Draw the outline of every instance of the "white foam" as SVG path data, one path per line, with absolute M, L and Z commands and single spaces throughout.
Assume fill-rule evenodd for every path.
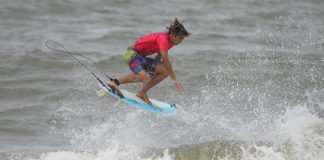
M 121 150 L 117 148 L 111 149 L 107 149 L 102 151 L 94 152 L 85 152 L 65 151 L 52 152 L 41 154 L 40 159 L 43 160 L 154 160 L 172 160 L 174 155 L 170 155 L 168 150 L 166 149 L 163 153 L 162 155 L 154 155 L 148 156 L 146 157 L 141 154 L 143 154 L 138 148 L 134 147 L 127 150 Z
M 324 120 L 311 113 L 306 107 L 302 106 L 297 106 L 292 108 L 288 108 L 285 114 L 278 120 L 276 125 L 277 127 L 273 132 L 274 135 L 271 142 L 267 145 L 263 144 L 257 144 L 254 142 L 249 145 L 242 147 L 243 154 L 243 159 L 254 160 L 254 159 L 261 160 L 282 160 L 286 159 L 299 160 L 324 160 Z

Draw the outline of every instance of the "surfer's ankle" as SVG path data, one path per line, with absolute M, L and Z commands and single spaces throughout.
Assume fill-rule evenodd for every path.
M 112 82 L 117 86 L 121 85 L 120 84 L 119 80 L 115 78 L 116 79 L 112 79 Z
M 116 87 L 120 85 L 120 83 L 117 79 L 113 79 L 107 82 L 108 85 L 112 85 L 116 86 Z
M 146 93 L 141 91 L 137 91 L 136 94 L 136 96 L 143 100 L 145 102 L 149 104 L 150 106 L 152 103 L 149 99 Z

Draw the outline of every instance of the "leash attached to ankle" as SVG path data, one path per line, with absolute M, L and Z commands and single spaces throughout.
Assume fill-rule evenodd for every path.
M 111 80 L 114 82 L 118 87 L 120 84 L 120 83 L 116 78 Z

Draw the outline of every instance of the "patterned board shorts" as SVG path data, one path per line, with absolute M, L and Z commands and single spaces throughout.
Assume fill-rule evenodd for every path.
M 133 48 L 132 46 L 128 48 L 123 55 L 123 57 L 124 61 L 128 64 L 131 71 L 136 74 L 141 71 L 144 70 L 151 75 L 155 75 L 155 67 L 157 64 L 161 64 L 162 62 L 148 57 L 144 57 Z

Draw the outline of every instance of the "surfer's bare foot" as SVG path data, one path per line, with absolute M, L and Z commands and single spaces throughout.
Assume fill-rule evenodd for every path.
M 152 102 L 151 102 L 146 94 L 141 92 L 137 92 L 136 95 L 136 96 L 140 98 L 144 101 L 150 105 L 152 105 Z
M 123 95 L 121 90 L 120 89 L 115 83 L 116 82 L 110 81 L 108 83 L 107 81 L 107 86 L 109 86 L 111 88 L 116 90 L 119 94 Z

